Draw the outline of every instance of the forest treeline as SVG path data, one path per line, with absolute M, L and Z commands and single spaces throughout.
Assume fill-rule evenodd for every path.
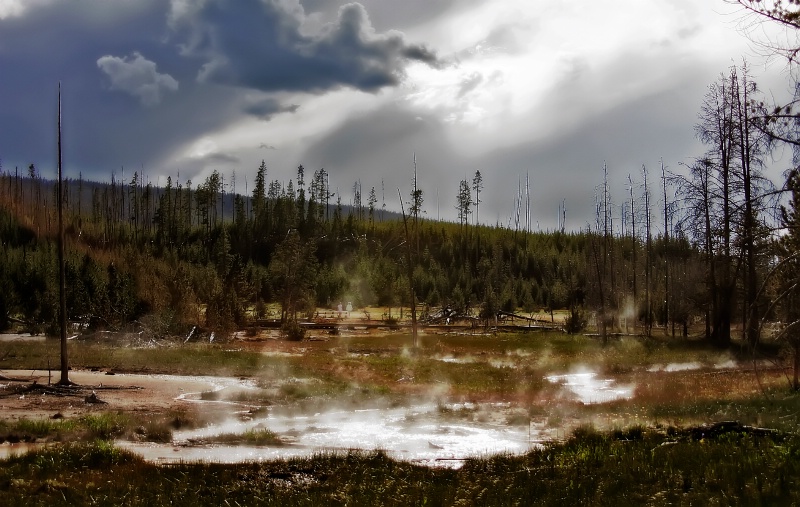
M 194 189 L 189 183 L 156 188 L 143 184 L 137 173 L 125 184 L 65 180 L 67 310 L 70 320 L 117 326 L 150 315 L 172 333 L 197 323 L 211 328 L 245 326 L 251 316 L 263 317 L 268 303 L 281 303 L 284 320 L 304 316 L 316 307 L 335 307 L 339 301 L 351 301 L 355 305 L 410 306 L 407 248 L 412 252 L 414 290 L 418 303 L 432 307 L 448 306 L 459 313 L 532 310 L 583 305 L 587 288 L 585 265 L 586 234 L 535 234 L 500 228 L 424 220 L 418 211 L 410 210 L 411 244 L 407 243 L 403 219 L 377 208 L 373 193 L 367 204 L 348 206 L 331 202 L 325 170 L 317 171 L 307 190 L 302 167 L 295 181 L 266 183 L 266 164 L 261 165 L 251 197 L 222 192 L 221 175 L 215 172 Z M 57 283 L 55 185 L 30 168 L 24 176 L 15 171 L 0 173 L 0 238 L 3 243 L 2 314 L 39 328 L 56 325 L 58 288 Z
M 627 198 L 614 202 L 605 166 L 597 190 L 595 222 L 578 231 L 534 232 L 516 222 L 513 227 L 479 225 L 477 218 L 484 183 L 480 172 L 454 186 L 454 204 L 458 211 L 459 223 L 432 221 L 423 215 L 424 193 L 414 176 L 401 217 L 379 206 L 374 186 L 364 199 L 359 182 L 354 185 L 352 204 L 346 207 L 332 191 L 324 168 L 307 175 L 302 165 L 291 182 L 269 181 L 266 163 L 260 164 L 251 195 L 225 191 L 236 187 L 216 170 L 199 184 L 168 180 L 157 188 L 135 171 L 128 180 L 99 183 L 73 179 L 64 181 L 67 311 L 69 320 L 95 326 L 118 327 L 137 320 L 158 334 L 181 333 L 195 324 L 212 329 L 241 328 L 266 315 L 271 303 L 278 303 L 284 323 L 311 316 L 317 307 L 333 308 L 342 300 L 356 306 L 408 307 L 413 299 L 424 308 L 447 307 L 459 314 L 490 320 L 500 312 L 570 309 L 569 331 L 582 330 L 590 316 L 602 335 L 615 331 L 650 333 L 657 327 L 672 335 L 686 335 L 692 328 L 720 346 L 728 346 L 736 329 L 749 343 L 756 344 L 767 320 L 792 321 L 797 289 L 795 199 L 781 207 L 779 189 L 760 173 L 781 132 L 790 132 L 795 121 L 778 121 L 768 114 L 746 67 L 733 67 L 709 87 L 695 130 L 708 149 L 682 174 L 643 170 L 628 177 Z M 16 323 L 32 330 L 53 330 L 58 323 L 57 186 L 31 166 L 25 171 L 0 169 L 0 328 Z M 781 190 L 797 191 L 797 174 L 791 171 Z

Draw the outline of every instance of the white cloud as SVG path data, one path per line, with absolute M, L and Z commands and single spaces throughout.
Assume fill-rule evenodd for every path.
M 21 16 L 29 9 L 53 2 L 53 0 L 0 0 L 0 20 L 8 18 Z
M 168 74 L 157 73 L 157 67 L 155 63 L 147 59 L 136 51 L 130 56 L 122 58 L 109 55 L 103 56 L 97 60 L 97 66 L 111 79 L 111 89 L 122 91 L 138 98 L 146 106 L 157 105 L 161 100 L 162 91 L 177 91 L 179 84 L 173 77 Z
M 24 7 L 21 0 L 0 0 L 0 19 L 4 19 L 10 17 L 17 16 L 21 15 L 24 10 Z
M 444 55 L 451 54 L 457 64 L 435 71 L 419 65 L 410 66 L 407 101 L 420 113 L 434 113 L 449 124 L 451 133 L 473 154 L 519 143 L 539 140 L 614 109 L 622 104 L 669 89 L 680 83 L 687 71 L 707 62 L 711 76 L 729 66 L 730 59 L 746 52 L 746 40 L 739 36 L 734 25 L 721 22 L 715 5 L 700 5 L 690 0 L 674 0 L 656 4 L 634 0 L 600 0 L 586 4 L 553 3 L 542 0 L 509 0 L 501 3 L 489 1 L 473 3 L 456 14 L 430 21 L 412 34 L 423 38 Z

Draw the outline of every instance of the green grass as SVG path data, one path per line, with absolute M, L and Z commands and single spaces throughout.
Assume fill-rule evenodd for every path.
M 370 354 L 355 359 L 359 361 L 365 358 L 382 374 L 381 368 L 394 375 L 403 358 L 423 359 L 446 355 L 501 358 L 542 370 L 567 370 L 576 365 L 584 365 L 610 372 L 626 371 L 631 368 L 676 362 L 698 361 L 707 365 L 733 356 L 730 352 L 724 354 L 702 342 L 658 337 L 648 339 L 627 337 L 611 339 L 605 346 L 599 339 L 551 332 L 536 332 L 490 335 L 421 335 L 419 351 L 411 351 L 411 337 L 405 334 L 343 336 L 333 338 L 325 348 L 309 349 L 303 357 L 281 357 L 267 356 L 256 351 L 232 350 L 231 345 L 198 343 L 187 344 L 171 343 L 159 348 L 114 347 L 109 345 L 75 342 L 69 344 L 70 363 L 73 368 L 108 368 L 120 372 L 165 373 L 189 375 L 266 376 L 274 375 L 278 378 L 319 376 L 330 372 L 327 366 L 332 356 L 344 363 L 348 354 Z M 58 356 L 58 344 L 54 339 L 41 342 L 7 343 L 0 345 L 0 369 L 44 369 L 56 367 Z
M 193 344 L 179 345 L 175 343 L 158 348 L 136 348 L 76 342 L 71 342 L 68 347 L 70 366 L 74 369 L 105 368 L 112 369 L 117 372 L 164 373 L 190 375 L 217 375 L 240 376 L 251 374 L 255 371 L 281 364 L 281 359 L 264 356 L 256 352 L 233 350 L 223 344 Z M 25 342 L 0 345 L 0 356 L 3 360 L 0 364 L 1 369 L 24 369 L 22 370 L 57 368 L 59 354 L 57 340 L 48 340 L 43 342 Z
M 274 505 L 297 506 L 328 505 L 422 506 L 477 505 L 787 505 L 800 503 L 800 439 L 795 436 L 761 436 L 735 431 L 707 437 L 696 432 L 676 430 L 658 432 L 639 427 L 603 434 L 585 425 L 564 443 L 555 443 L 519 456 L 500 456 L 468 459 L 461 469 L 428 468 L 393 460 L 380 452 L 357 452 L 234 465 L 182 463 L 166 467 L 147 463 L 132 454 L 103 443 L 58 446 L 0 461 L 0 505 L 65 505 L 90 504 L 137 505 Z
M 0 433 L 64 440 L 76 439 L 94 443 L 52 447 L 0 463 L 0 505 L 71 505 L 75 504 L 178 505 L 469 505 L 800 504 L 800 435 L 800 395 L 789 392 L 779 374 L 762 377 L 763 392 L 753 374 L 660 375 L 657 383 L 646 382 L 648 366 L 693 361 L 708 365 L 737 356 L 736 350 L 724 354 L 699 342 L 653 338 L 616 338 L 603 345 L 599 339 L 553 333 L 481 335 L 422 335 L 419 350 L 411 350 L 409 335 L 335 337 L 326 342 L 302 343 L 303 356 L 270 356 L 217 344 L 175 345 L 158 349 L 125 349 L 85 343 L 70 343 L 74 367 L 97 366 L 138 372 L 250 376 L 260 389 L 201 393 L 201 399 L 228 399 L 264 406 L 315 409 L 335 403 L 402 403 L 405 397 L 420 396 L 481 401 L 513 399 L 520 410 L 504 414 L 507 425 L 526 425 L 534 419 L 566 432 L 579 421 L 594 421 L 595 426 L 579 426 L 571 438 L 522 455 L 467 460 L 460 470 L 426 468 L 392 460 L 380 452 L 342 454 L 234 465 L 189 464 L 161 467 L 143 461 L 108 444 L 115 437 L 169 442 L 171 427 L 192 425 L 192 417 L 169 414 L 154 418 L 113 412 L 93 413 L 73 420 L 0 421 Z M 543 379 L 546 373 L 569 371 L 581 365 L 637 384 L 634 400 L 586 406 L 549 397 L 561 389 Z M 787 431 L 783 436 L 758 436 L 737 432 L 699 439 L 680 427 L 725 419 Z M 0 368 L 41 368 L 56 357 L 49 342 L 35 342 L 1 354 Z M 215 436 L 213 444 L 281 445 L 280 437 L 268 430 L 255 429 L 243 434 Z M 441 417 L 464 421 L 482 417 L 472 406 L 453 408 L 444 401 L 438 406 Z M 461 358 L 469 362 L 444 362 L 443 357 Z
M 218 435 L 204 439 L 205 442 L 230 445 L 274 446 L 277 446 L 285 444 L 275 432 L 265 428 L 253 428 L 241 433 L 231 433 Z
M 33 419 L 25 418 L 14 421 L 0 420 L 0 441 L 19 442 L 30 442 L 41 440 L 53 442 L 76 441 L 109 441 L 119 438 L 142 440 L 154 442 L 170 442 L 172 438 L 172 428 L 178 416 L 165 415 L 157 418 L 108 411 L 89 414 L 76 418 L 48 419 Z
M 748 424 L 776 429 L 789 432 L 797 432 L 800 424 L 800 393 L 792 393 L 784 389 L 771 389 L 765 397 L 761 396 L 750 398 L 710 400 L 701 400 L 679 403 L 666 403 L 653 406 L 648 409 L 654 420 L 691 424 L 700 421 L 714 421 L 733 420 Z
M 48 437 L 54 440 L 61 440 L 74 433 L 79 426 L 77 421 L 60 419 L 32 419 L 25 418 L 14 421 L 10 421 L 0 420 L 0 441 L 32 441 L 39 439 Z
M 128 415 L 112 412 L 105 412 L 97 414 L 88 414 L 81 417 L 80 422 L 85 427 L 88 432 L 88 439 L 109 440 L 122 436 L 127 428 L 131 426 L 131 421 Z

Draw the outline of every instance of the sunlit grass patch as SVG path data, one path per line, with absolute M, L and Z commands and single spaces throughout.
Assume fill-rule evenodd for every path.
M 24 441 L 33 441 L 39 439 L 46 438 L 54 440 L 60 440 L 67 437 L 75 432 L 78 426 L 77 422 L 73 420 L 55 419 L 37 419 L 24 418 L 14 421 L 0 420 L 0 442 L 5 441 L 13 442 Z
M 229 465 L 206 463 L 181 463 L 166 467 L 150 464 L 107 443 L 58 446 L 3 460 L 0 470 L 0 501 L 5 505 L 66 505 L 102 503 L 154 505 L 244 504 L 285 505 L 597 505 L 688 504 L 792 505 L 800 502 L 800 485 L 795 479 L 800 473 L 800 440 L 791 436 L 761 436 L 741 430 L 706 436 L 692 430 L 654 431 L 639 427 L 602 433 L 588 425 L 575 430 L 567 440 L 546 445 L 519 456 L 504 455 L 468 458 L 460 469 L 430 468 L 393 460 L 381 451 L 326 454 L 270 462 Z
M 311 398 L 316 393 L 312 383 L 305 383 L 293 382 L 291 383 L 287 383 L 280 386 L 279 391 L 282 398 L 286 400 L 293 400 Z
M 122 436 L 131 425 L 131 421 L 130 417 L 123 413 L 107 412 L 96 414 L 88 414 L 81 417 L 80 420 L 81 425 L 88 431 L 90 439 L 108 440 Z
M 252 428 L 240 433 L 226 433 L 210 437 L 204 438 L 204 442 L 231 445 L 273 446 L 285 445 L 285 442 L 274 432 L 266 428 Z
M 281 358 L 269 357 L 254 351 L 240 350 L 233 350 L 228 346 L 220 344 L 182 344 L 169 342 L 158 348 L 117 347 L 113 345 L 78 342 L 70 342 L 68 346 L 71 368 L 76 369 L 110 369 L 118 372 L 153 373 L 166 373 L 182 375 L 216 375 L 239 376 L 248 375 L 263 369 L 282 364 Z M 59 354 L 57 340 L 47 340 L 42 342 L 24 342 L 24 348 L 15 344 L 2 346 L 9 348 L 13 347 L 13 351 L 9 352 L 2 365 L 5 369 L 37 369 L 46 370 L 57 366 Z
M 16 442 L 20 441 L 29 442 L 41 440 L 48 441 L 90 441 L 99 440 L 108 441 L 120 438 L 158 442 L 171 442 L 174 419 L 168 414 L 155 417 L 148 416 L 144 417 L 115 412 L 101 412 L 84 415 L 78 418 L 36 419 L 25 418 L 14 421 L 0 420 L 0 442 L 5 441 Z
M 63 432 L 69 432 L 75 429 L 76 425 L 75 421 L 69 421 L 61 419 L 29 419 L 25 418 L 17 421 L 11 426 L 12 430 L 32 435 L 35 437 L 42 437 Z
M 756 426 L 767 427 L 789 432 L 797 433 L 800 420 L 800 394 L 789 392 L 785 390 L 773 390 L 764 397 L 744 397 L 715 399 L 711 398 L 704 398 L 690 401 L 656 404 L 650 405 L 648 409 L 654 419 L 682 425 L 688 425 L 703 421 L 721 421 L 732 420 Z

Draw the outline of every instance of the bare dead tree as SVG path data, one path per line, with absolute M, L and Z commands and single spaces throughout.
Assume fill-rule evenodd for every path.
M 59 273 L 59 293 L 60 305 L 59 309 L 60 331 L 60 355 L 61 377 L 59 383 L 61 385 L 71 385 L 72 383 L 69 379 L 69 369 L 67 339 L 66 332 L 67 328 L 66 307 L 65 257 L 65 241 L 63 221 L 63 197 L 62 154 L 61 97 L 61 85 L 59 82 L 58 91 L 58 118 L 57 125 L 58 135 L 57 148 L 58 182 L 57 186 L 58 192 L 58 220 L 59 232 L 58 251 Z
M 642 165 L 643 181 L 643 192 L 645 219 L 646 249 L 645 276 L 645 334 L 649 337 L 652 332 L 652 289 L 651 285 L 652 273 L 652 237 L 651 216 L 650 195 L 648 189 L 648 175 L 646 166 Z
M 400 198 L 402 216 L 405 234 L 405 238 L 406 250 L 405 248 L 407 273 L 409 286 L 411 308 L 412 320 L 412 334 L 413 346 L 416 350 L 418 346 L 418 336 L 417 323 L 416 306 L 415 291 L 413 285 L 413 275 L 414 267 L 412 261 L 412 245 L 408 225 L 408 219 L 405 213 L 402 196 L 398 187 L 398 194 Z
M 671 316 L 670 311 L 670 270 L 669 217 L 669 204 L 667 190 L 667 177 L 662 159 L 661 162 L 661 170 L 663 194 L 664 214 L 664 274 L 665 292 L 664 296 L 665 314 L 665 335 L 668 334 L 668 330 Z M 674 326 L 673 328 L 673 337 L 674 335 Z
M 778 55 L 786 59 L 789 65 L 795 65 L 798 61 L 798 56 L 800 52 L 800 4 L 794 0 L 725 0 L 730 4 L 741 7 L 740 28 L 749 39 L 767 55 Z

